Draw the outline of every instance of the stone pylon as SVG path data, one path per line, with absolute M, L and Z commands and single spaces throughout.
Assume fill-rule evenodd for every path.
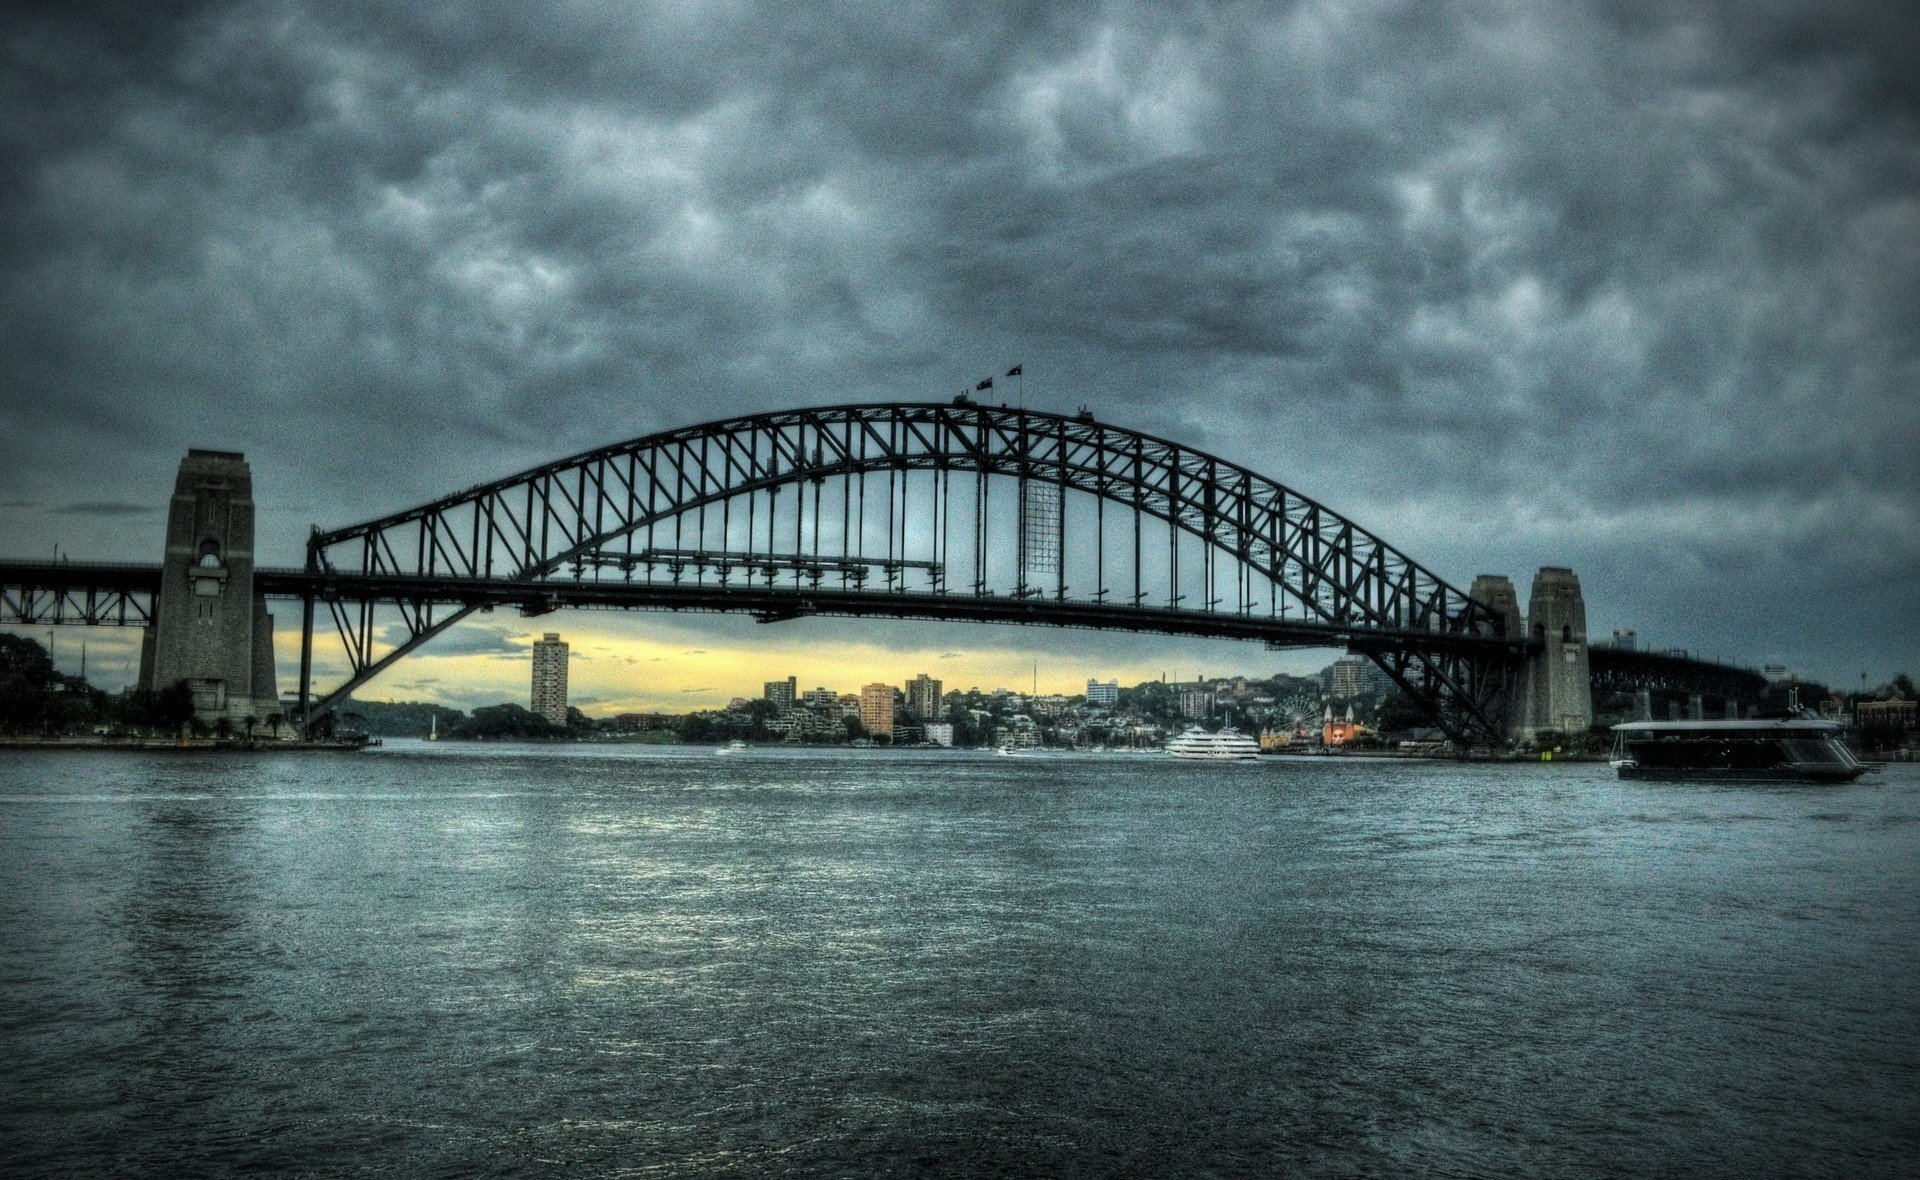
M 1524 707 L 1518 738 L 1533 742 L 1542 731 L 1555 731 L 1572 737 L 1587 733 L 1593 718 L 1585 609 L 1579 580 L 1572 570 L 1562 567 L 1541 567 L 1533 582 L 1527 615 L 1528 638 L 1532 646 L 1526 664 Z
M 183 680 L 192 692 L 196 718 L 207 725 L 226 720 L 241 730 L 280 714 L 274 667 L 272 621 L 263 598 L 254 594 L 254 513 L 250 468 L 240 453 L 195 449 L 181 463 L 169 508 L 160 592 L 154 608 L 154 621 L 142 638 L 141 687 L 158 691 Z
M 1523 619 L 1514 585 L 1507 576 L 1495 574 L 1482 574 L 1475 577 L 1468 594 L 1475 600 L 1491 608 L 1504 621 L 1504 635 L 1520 638 L 1524 633 Z M 1525 703 L 1525 677 L 1523 669 L 1519 675 L 1509 677 L 1508 689 L 1505 695 L 1505 715 L 1501 720 L 1509 737 L 1518 740 L 1523 726 Z

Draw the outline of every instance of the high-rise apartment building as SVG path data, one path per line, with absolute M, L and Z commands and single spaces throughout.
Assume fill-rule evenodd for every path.
M 1321 687 L 1325 695 L 1338 698 L 1349 698 L 1359 695 L 1369 687 L 1368 670 L 1372 664 L 1364 657 L 1350 655 L 1342 657 L 1321 672 Z
M 1175 691 L 1175 705 L 1181 716 L 1196 720 L 1206 719 L 1212 714 L 1215 704 L 1215 695 L 1210 689 L 1194 686 L 1183 686 Z
M 1112 708 L 1117 706 L 1119 691 L 1117 680 L 1103 683 L 1089 678 L 1086 684 L 1086 702 L 1089 707 L 1100 708 Z
M 891 684 L 876 683 L 863 686 L 860 696 L 860 717 L 862 724 L 869 734 L 876 737 L 892 737 L 895 729 L 895 699 L 897 691 Z
M 791 676 L 782 681 L 764 682 L 764 699 L 774 703 L 782 714 L 793 708 L 798 697 L 797 678 Z
M 569 645 L 561 639 L 559 633 L 545 633 L 542 639 L 533 643 L 531 711 L 562 728 L 567 724 Z
M 906 703 L 908 712 L 916 718 L 923 720 L 938 718 L 942 700 L 942 682 L 922 673 L 908 683 L 906 690 Z

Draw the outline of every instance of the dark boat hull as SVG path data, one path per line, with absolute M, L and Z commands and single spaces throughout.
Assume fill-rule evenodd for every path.
M 1839 784 L 1853 781 L 1868 771 L 1868 766 L 1795 767 L 1785 766 L 1770 768 L 1705 768 L 1649 767 L 1615 764 L 1619 779 L 1710 782 L 1723 783 L 1816 783 Z

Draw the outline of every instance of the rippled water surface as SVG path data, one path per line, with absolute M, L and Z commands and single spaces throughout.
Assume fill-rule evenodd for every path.
M 403 744 L 357 755 L 0 754 L 0 1166 L 6 1175 L 260 1171 L 434 1175 L 1136 1174 L 1912 1174 L 1920 1164 L 1920 770 L 1899 765 L 1850 788 L 1758 788 L 1615 782 L 1605 766 L 1501 767 L 1325 760 L 1192 768 L 1156 758 L 680 751 Z

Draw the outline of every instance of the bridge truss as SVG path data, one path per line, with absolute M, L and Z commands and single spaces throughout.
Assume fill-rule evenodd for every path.
M 510 604 L 532 615 L 567 606 L 748 612 L 765 623 L 811 615 L 958 619 L 1256 639 L 1273 646 L 1344 646 L 1369 656 L 1457 742 L 1504 743 L 1503 705 L 1525 646 L 1497 614 L 1345 517 L 1251 470 L 1185 446 L 1079 416 L 982 405 L 961 399 L 952 404 L 851 405 L 753 415 L 673 430 L 572 456 L 376 520 L 311 536 L 304 575 L 300 700 L 310 701 L 315 616 L 325 610 L 344 646 L 351 674 L 310 708 L 311 721 L 390 665 L 475 611 Z
M 0 625 L 67 626 L 151 626 L 160 580 L 157 566 L 98 563 L 76 563 L 62 560 L 51 562 L 0 562 Z
M 1596 694 L 1649 690 L 1693 692 L 1738 702 L 1758 702 L 1769 686 L 1761 673 L 1749 668 L 1699 659 L 1686 652 L 1638 651 L 1597 646 L 1589 650 L 1590 685 Z

